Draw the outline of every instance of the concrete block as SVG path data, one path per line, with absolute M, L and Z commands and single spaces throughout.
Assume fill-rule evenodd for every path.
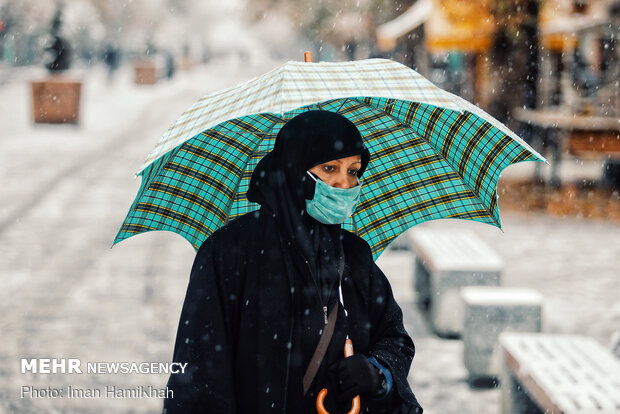
M 603 414 L 620 413 L 620 362 L 604 347 L 592 338 L 579 335 L 531 333 L 530 332 L 505 332 L 500 335 L 498 341 L 503 350 L 505 381 L 501 383 L 504 390 L 502 397 L 502 414 L 558 413 L 575 414 Z
M 481 285 L 496 286 L 500 284 L 500 277 L 503 264 L 502 258 L 471 231 L 441 231 L 424 229 L 412 232 L 412 247 L 416 256 L 414 279 L 414 289 L 417 295 L 418 306 L 423 309 L 428 309 L 428 316 L 434 331 L 440 335 L 451 337 L 459 336 L 462 329 L 462 318 L 463 312 L 460 291 L 464 286 Z
M 541 332 L 543 296 L 535 290 L 526 288 L 480 286 L 464 287 L 461 292 L 463 304 L 463 329 L 462 336 L 464 347 L 463 361 L 472 380 L 480 379 L 484 377 L 499 377 L 501 373 L 502 359 L 501 349 L 498 343 L 498 337 L 503 331 L 518 332 Z

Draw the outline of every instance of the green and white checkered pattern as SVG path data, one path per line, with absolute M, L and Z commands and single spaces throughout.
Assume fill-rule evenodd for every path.
M 388 59 L 368 59 L 359 61 L 334 63 L 330 62 L 311 63 L 299 62 L 289 62 L 263 75 L 236 86 L 209 94 L 203 97 L 179 117 L 164 135 L 148 156 L 141 170 L 160 157 L 203 131 L 228 120 L 259 113 L 273 113 L 282 115 L 286 112 L 316 103 L 340 98 L 365 96 L 390 98 L 428 104 L 461 112 L 468 111 L 490 122 L 504 133 L 531 150 L 528 145 L 502 124 L 474 105 L 459 97 L 437 87 L 419 74 L 406 66 Z
M 277 133 L 289 119 L 307 110 L 322 109 L 340 113 L 357 125 L 372 156 L 364 176 L 360 204 L 344 226 L 369 242 L 375 259 L 396 236 L 417 223 L 440 218 L 463 218 L 500 226 L 496 187 L 501 171 L 510 164 L 522 161 L 545 160 L 507 129 L 481 110 L 461 99 L 438 89 L 416 73 L 396 63 L 381 59 L 342 64 L 288 64 L 284 66 L 315 68 L 312 78 L 327 82 L 327 75 L 319 68 L 328 67 L 332 72 L 340 65 L 349 69 L 348 76 L 340 75 L 339 82 L 353 85 L 362 71 L 351 69 L 360 66 L 405 68 L 405 76 L 375 73 L 373 77 L 385 79 L 380 85 L 410 82 L 409 95 L 418 95 L 417 100 L 359 95 L 317 101 L 283 113 L 263 112 L 244 115 L 211 125 L 189 139 L 173 138 L 179 120 L 155 150 L 162 153 L 152 158 L 141 171 L 142 181 L 139 192 L 115 239 L 115 243 L 136 234 L 152 230 L 169 230 L 181 234 L 197 249 L 210 234 L 232 219 L 260 207 L 247 201 L 246 194 L 252 172 L 260 159 L 273 148 Z M 424 102 L 442 94 L 452 99 L 439 105 Z M 195 117 L 194 123 L 203 125 L 205 121 L 189 109 L 184 119 Z M 310 83 L 306 79 L 296 90 L 300 96 Z M 165 151 L 168 139 L 179 140 L 179 144 Z M 238 91 L 241 100 L 252 99 L 251 93 Z M 261 84 L 256 80 L 245 84 L 253 87 Z M 396 88 L 405 94 L 406 84 Z M 354 85 L 345 88 L 352 93 Z M 274 89 L 266 84 L 264 90 Z

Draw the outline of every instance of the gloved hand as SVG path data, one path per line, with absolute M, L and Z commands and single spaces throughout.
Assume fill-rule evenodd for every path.
M 338 398 L 339 403 L 343 403 L 350 400 L 357 395 L 368 393 L 375 393 L 379 391 L 383 380 L 383 375 L 380 370 L 376 367 L 362 354 L 355 354 L 331 365 L 329 370 L 337 377 L 340 390 L 340 394 Z

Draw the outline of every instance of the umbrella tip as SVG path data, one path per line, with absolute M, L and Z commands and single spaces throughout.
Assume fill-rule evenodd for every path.
M 312 53 L 309 51 L 305 51 L 304 54 L 304 61 L 307 62 L 312 62 Z

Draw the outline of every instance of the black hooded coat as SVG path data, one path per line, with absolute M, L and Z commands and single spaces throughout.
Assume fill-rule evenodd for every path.
M 395 301 L 388 280 L 373 261 L 370 247 L 363 239 L 335 225 L 325 225 L 310 217 L 305 210 L 305 199 L 313 199 L 315 183 L 305 172 L 314 166 L 335 159 L 362 154 L 362 166 L 357 175 L 362 175 L 369 161 L 369 155 L 355 126 L 340 115 L 324 111 L 311 111 L 295 117 L 280 130 L 273 150 L 260 161 L 253 173 L 247 198 L 262 205 L 260 209 L 233 220 L 212 234 L 199 249 L 192 270 L 178 329 L 173 360 L 188 363 L 184 374 L 171 374 L 167 386 L 174 394 L 164 401 L 164 413 L 315 413 L 315 397 L 323 387 L 329 390 L 324 404 L 331 414 L 350 411 L 350 403 L 337 403 L 338 387 L 335 375 L 329 368 L 342 358 L 346 334 L 352 339 L 355 352 L 373 357 L 391 372 L 394 383 L 391 392 L 381 401 L 362 394 L 362 412 L 379 413 L 422 413 L 406 379 L 414 354 L 414 344 L 404 328 L 401 309 Z M 303 394 L 302 379 L 325 325 L 324 306 L 337 306 L 338 314 L 334 333 L 317 374 L 307 394 Z M 348 318 L 338 298 L 338 268 L 341 244 L 344 250 L 345 264 L 341 285 Z

